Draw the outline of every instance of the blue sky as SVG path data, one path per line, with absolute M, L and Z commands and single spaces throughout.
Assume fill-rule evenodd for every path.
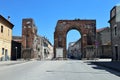
M 33 18 L 38 28 L 38 34 L 42 36 L 46 36 L 50 41 L 53 45 L 54 41 L 54 34 L 55 28 L 57 21 L 62 19 L 62 20 L 66 19 L 69 20 L 77 18 L 84 19 L 96 19 L 97 23 L 96 27 L 99 28 L 109 26 L 108 20 L 109 20 L 110 11 L 113 6 L 120 3 L 120 0 L 1 0 L 0 3 L 0 14 L 7 18 L 7 16 L 10 16 L 11 18 L 11 22 L 15 25 L 13 29 L 13 35 L 16 36 L 21 36 L 22 20 L 24 18 Z M 79 38 L 80 36 L 78 32 L 74 31 L 72 32 L 70 31 L 67 36 L 68 36 L 68 43 L 70 40 L 70 42 L 75 40 Z M 77 35 L 73 37 L 69 37 L 74 35 L 73 34 L 73 33 Z

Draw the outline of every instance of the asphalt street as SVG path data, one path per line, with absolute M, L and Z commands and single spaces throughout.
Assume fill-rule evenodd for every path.
M 64 61 L 60 60 L 62 61 L 30 61 L 26 63 L 12 65 L 6 66 L 0 66 L 0 80 L 120 80 L 120 73 L 118 72 L 113 71 L 108 69 L 108 71 L 106 68 L 94 65 L 83 61 L 73 60 Z

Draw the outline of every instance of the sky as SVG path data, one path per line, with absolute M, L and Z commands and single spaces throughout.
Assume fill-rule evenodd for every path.
M 33 18 L 38 29 L 38 35 L 45 36 L 53 45 L 54 43 L 54 34 L 56 25 L 58 20 L 74 20 L 75 18 L 84 19 L 95 19 L 97 23 L 96 24 L 97 29 L 100 28 L 104 27 L 109 26 L 109 24 L 108 22 L 110 18 L 110 11 L 115 5 L 120 3 L 120 0 L 1 0 L 0 3 L 0 14 L 6 18 L 9 16 L 11 17 L 10 20 L 14 25 L 13 32 L 13 36 L 21 36 L 22 32 L 22 19 L 25 18 Z M 77 31 L 73 30 L 71 31 L 69 31 L 67 35 L 67 44 L 68 42 L 72 42 L 75 40 L 79 39 L 80 35 L 81 36 Z M 73 36 L 74 34 L 74 38 Z

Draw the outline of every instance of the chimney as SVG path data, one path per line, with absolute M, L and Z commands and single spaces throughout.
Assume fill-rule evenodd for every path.
M 8 21 L 10 21 L 10 16 L 8 16 Z

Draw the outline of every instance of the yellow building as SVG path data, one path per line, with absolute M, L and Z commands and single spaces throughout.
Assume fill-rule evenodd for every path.
M 4 61 L 12 59 L 11 58 L 11 49 L 12 35 L 12 29 L 14 25 L 10 22 L 8 21 L 10 20 L 5 19 L 1 14 L 0 17 L 0 60 L 2 61 L 6 60 Z

